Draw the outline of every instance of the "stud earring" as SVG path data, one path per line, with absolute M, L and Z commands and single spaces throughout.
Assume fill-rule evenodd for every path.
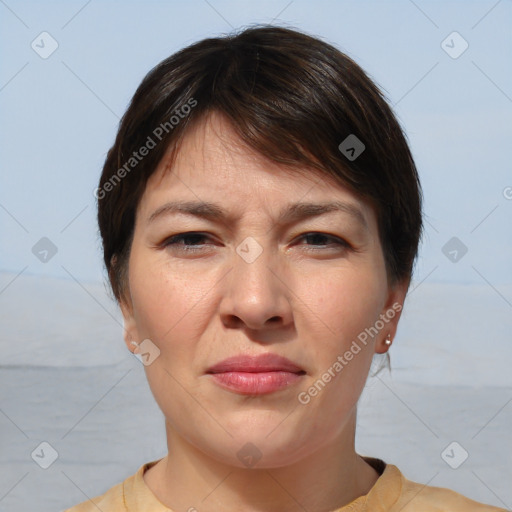
M 389 333 L 386 338 L 385 343 L 388 347 L 392 344 L 391 336 Z
M 134 353 L 137 353 L 137 351 L 139 348 L 139 344 L 135 341 L 131 341 L 130 344 L 135 346 Z

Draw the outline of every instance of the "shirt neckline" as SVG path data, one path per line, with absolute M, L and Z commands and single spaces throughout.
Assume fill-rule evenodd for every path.
M 381 459 L 369 457 L 362 458 L 377 471 L 379 477 L 368 493 L 331 512 L 356 512 L 370 510 L 374 512 L 388 512 L 393 504 L 397 502 L 400 496 L 402 485 L 401 473 L 396 466 L 386 463 Z M 128 512 L 174 512 L 157 498 L 147 485 L 143 477 L 144 473 L 162 459 L 158 459 L 143 464 L 132 477 L 127 479 L 123 484 L 123 501 Z

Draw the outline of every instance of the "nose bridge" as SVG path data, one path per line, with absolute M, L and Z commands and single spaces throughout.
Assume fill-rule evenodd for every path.
M 248 236 L 236 248 L 236 252 L 233 256 L 233 267 L 225 292 L 223 313 L 237 317 L 251 328 L 259 328 L 272 318 L 279 317 L 287 322 L 287 301 L 285 287 L 282 281 L 278 276 L 280 266 L 276 254 L 269 246 L 265 247 L 255 238 Z
M 236 285 L 241 285 L 242 289 L 249 293 L 253 293 L 264 294 L 270 292 L 274 295 L 278 288 L 275 283 L 276 261 L 275 254 L 269 245 L 264 246 L 262 239 L 258 240 L 251 236 L 247 236 L 236 248 L 236 255 L 234 258 L 234 280 Z

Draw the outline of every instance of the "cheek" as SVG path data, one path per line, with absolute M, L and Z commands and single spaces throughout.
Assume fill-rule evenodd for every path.
M 385 282 L 378 273 L 368 268 L 364 270 L 345 269 L 341 270 L 331 269 L 323 273 L 321 277 L 313 281 L 297 282 L 302 289 L 299 295 L 307 297 L 305 303 L 309 309 L 308 317 L 326 334 L 318 339 L 326 340 L 318 350 L 324 354 L 329 353 L 332 358 L 332 351 L 339 352 L 349 345 L 366 328 L 374 324 L 385 302 Z
M 157 344 L 161 344 L 165 340 L 166 344 L 177 338 L 182 338 L 184 334 L 176 334 L 193 325 L 197 318 L 197 314 L 193 311 L 198 311 L 208 288 L 208 283 L 198 279 L 192 280 L 184 273 L 176 269 L 172 270 L 158 261 L 154 262 L 147 255 L 134 253 L 130 263 L 130 287 L 135 319 L 139 336 L 149 338 Z
M 374 338 L 367 337 L 365 344 L 357 337 L 376 322 L 380 313 L 385 297 L 385 287 L 378 274 L 370 269 L 366 272 L 335 271 L 324 273 L 321 280 L 310 282 L 307 306 L 307 325 L 303 326 L 304 337 L 311 340 L 307 348 L 311 350 L 311 373 L 298 399 L 305 412 L 307 425 L 322 432 L 325 439 L 330 439 L 340 433 L 357 402 L 367 379 L 373 356 L 373 348 Z M 306 293 L 305 287 L 300 293 Z
M 179 416 L 183 408 L 190 407 L 190 394 L 198 384 L 191 377 L 195 372 L 196 355 L 202 326 L 201 321 L 205 319 L 204 305 L 208 296 L 207 291 L 211 287 L 206 279 L 191 279 L 190 275 L 168 266 L 155 258 L 149 252 L 141 250 L 132 254 L 129 273 L 130 285 L 134 315 L 140 340 L 148 338 L 160 349 L 159 357 L 152 363 L 144 367 L 149 385 L 156 401 L 166 417 L 173 425 L 180 422 Z M 186 382 L 186 393 L 181 384 Z

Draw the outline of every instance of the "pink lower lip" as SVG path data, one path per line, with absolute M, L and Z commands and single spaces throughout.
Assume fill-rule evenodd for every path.
M 210 374 L 219 385 L 227 389 L 243 394 L 249 394 L 254 395 L 271 393 L 277 391 L 297 382 L 303 376 L 301 374 L 284 371 L 252 372 L 243 372 L 232 371 L 228 372 L 214 373 Z

